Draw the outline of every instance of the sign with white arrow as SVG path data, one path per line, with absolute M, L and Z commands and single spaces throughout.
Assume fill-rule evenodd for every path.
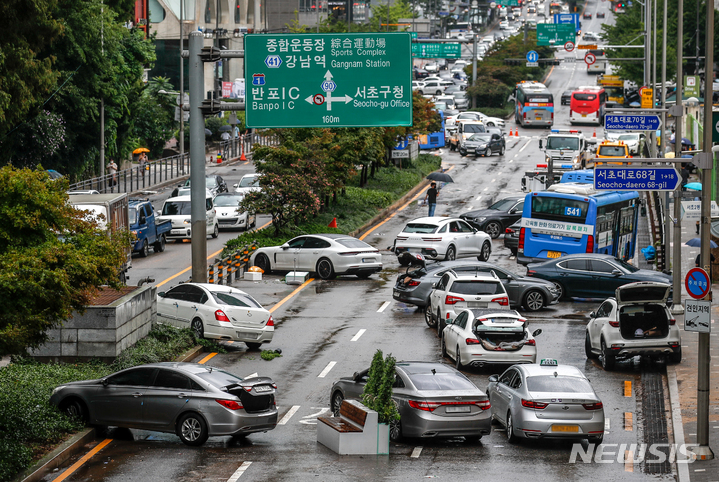
M 412 65 L 410 32 L 374 32 L 370 33 L 352 33 L 293 35 L 249 34 L 245 36 L 246 114 L 247 127 L 256 128 L 291 127 L 341 127 L 412 126 Z

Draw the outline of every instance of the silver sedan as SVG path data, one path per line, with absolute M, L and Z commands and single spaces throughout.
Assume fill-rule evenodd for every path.
M 541 364 L 523 365 L 515 365 L 506 370 L 503 374 L 490 376 L 487 391 L 491 404 L 492 417 L 506 427 L 509 443 L 517 443 L 524 439 L 557 438 L 582 438 L 598 444 L 602 443 L 604 431 L 604 418 L 603 405 L 585 376 L 578 368 L 567 365 L 557 365 L 555 360 L 542 360 Z
M 130 368 L 100 379 L 66 383 L 55 388 L 49 401 L 68 414 L 93 425 L 110 426 L 174 433 L 187 445 L 202 446 L 209 436 L 235 436 L 275 429 L 278 416 L 275 400 L 276 386 L 271 378 L 261 377 L 243 379 L 225 371 L 205 365 L 169 362 L 143 365 Z

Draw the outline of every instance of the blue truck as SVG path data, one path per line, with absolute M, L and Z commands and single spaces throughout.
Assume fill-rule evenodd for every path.
M 141 199 L 131 199 L 129 203 L 129 211 L 130 231 L 136 238 L 133 247 L 133 253 L 138 253 L 142 257 L 147 257 L 149 254 L 149 249 L 151 245 L 155 252 L 163 252 L 165 249 L 167 233 L 171 232 L 172 226 L 171 220 L 157 222 L 155 214 L 155 210 L 149 200 Z

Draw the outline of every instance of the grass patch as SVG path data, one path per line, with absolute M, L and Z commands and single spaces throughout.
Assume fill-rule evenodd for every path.
M 273 350 L 263 350 L 260 355 L 263 360 L 270 361 L 277 357 L 281 357 L 283 356 L 279 353 Z
M 170 361 L 197 344 L 190 329 L 179 329 L 166 325 L 155 325 L 148 336 L 137 342 L 135 346 L 125 351 L 110 365 L 97 361 L 74 364 L 43 364 L 29 358 L 14 358 L 12 364 L 0 370 L 0 481 L 12 480 L 16 475 L 69 435 L 84 428 L 80 422 L 67 416 L 49 403 L 53 389 L 61 384 L 73 381 L 101 378 L 119 370 L 146 363 Z

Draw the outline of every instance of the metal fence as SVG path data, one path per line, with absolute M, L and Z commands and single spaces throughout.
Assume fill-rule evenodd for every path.
M 234 276 L 235 281 L 241 279 L 247 266 L 248 266 L 250 257 L 253 251 L 257 249 L 256 240 L 253 243 L 237 250 L 222 259 L 216 258 L 214 262 L 208 266 L 208 283 L 231 285 Z
M 174 179 L 189 176 L 190 172 L 190 158 L 187 151 L 183 157 L 177 155 L 148 162 L 143 168 L 138 165 L 117 172 L 114 176 L 109 174 L 84 180 L 70 185 L 70 191 L 76 191 L 95 190 L 101 193 L 122 192 L 129 193 L 150 188 Z M 246 157 L 250 160 L 252 146 L 257 144 L 263 146 L 275 146 L 279 144 L 277 136 L 262 136 L 255 133 L 221 142 L 219 147 L 223 160 L 238 157 L 244 152 Z

